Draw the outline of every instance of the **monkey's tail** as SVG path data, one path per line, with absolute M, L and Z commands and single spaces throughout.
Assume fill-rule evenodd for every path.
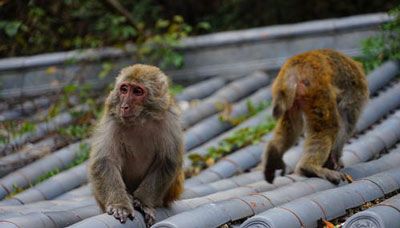
M 279 119 L 285 112 L 289 110 L 294 106 L 296 98 L 299 94 L 297 94 L 303 92 L 304 85 L 300 82 L 297 81 L 297 77 L 294 78 L 296 79 L 293 79 L 286 81 L 284 86 L 276 86 L 278 87 L 277 91 L 274 91 L 273 107 L 273 111 L 272 114 L 275 119 Z

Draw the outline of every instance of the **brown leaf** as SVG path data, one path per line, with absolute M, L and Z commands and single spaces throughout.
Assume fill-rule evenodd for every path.
M 354 181 L 352 177 L 348 174 L 345 174 L 345 176 L 346 180 L 350 183 L 353 183 Z
M 46 74 L 53 74 L 57 72 L 58 70 L 55 66 L 51 66 L 46 69 Z
M 328 228 L 335 228 L 333 224 L 331 222 L 324 220 L 321 221 L 325 224 L 325 227 Z
M 207 167 L 213 166 L 215 163 L 215 159 L 211 157 L 209 158 L 205 161 L 205 163 Z
M 218 109 L 222 110 L 222 112 L 220 116 L 220 119 L 223 121 L 229 121 L 233 118 L 231 118 L 232 110 L 232 106 L 234 106 L 225 99 L 222 105 L 221 103 L 217 104 L 216 104 Z
M 201 101 L 197 99 L 193 99 L 195 100 L 191 100 L 189 103 L 189 107 L 193 107 L 192 108 L 198 105 Z
M 90 119 L 94 118 L 93 117 L 93 113 L 89 112 L 85 113 L 79 117 L 78 121 L 77 119 L 77 124 L 79 125 L 83 125 L 89 123 Z
M 57 80 L 55 80 L 51 82 L 50 85 L 52 87 L 56 87 L 60 85 L 60 82 Z

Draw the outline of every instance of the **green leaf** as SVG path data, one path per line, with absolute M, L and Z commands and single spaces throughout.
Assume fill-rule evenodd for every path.
M 69 84 L 71 85 L 66 85 L 64 88 L 64 92 L 67 93 L 71 93 L 76 91 L 78 87 L 78 85 L 77 85 Z
M 113 69 L 114 68 L 114 64 L 111 62 L 104 62 L 102 65 L 102 70 L 99 74 L 99 78 L 102 79 L 106 77 Z
M 10 37 L 14 37 L 18 32 L 19 28 L 21 27 L 22 23 L 18 21 L 14 21 L 6 23 L 5 29 L 5 33 Z
M 202 160 L 203 160 L 202 156 L 198 154 L 190 154 L 188 157 L 193 163 L 198 162 Z
M 197 24 L 197 27 L 205 30 L 209 30 L 211 27 L 210 23 L 206 22 L 201 22 Z
M 29 122 L 25 122 L 24 124 L 23 122 L 22 129 L 22 133 L 33 132 L 35 130 L 36 126 L 36 124 L 34 123 Z
M 170 92 L 172 96 L 176 95 L 177 94 L 182 93 L 182 92 L 184 88 L 183 86 L 179 85 L 175 85 L 170 87 Z
M 175 21 L 173 22 L 179 23 L 183 23 L 184 21 L 183 17 L 179 15 L 175 15 L 173 19 Z
M 156 27 L 159 28 L 165 28 L 169 26 L 170 25 L 170 21 L 169 20 L 159 19 L 156 24 Z

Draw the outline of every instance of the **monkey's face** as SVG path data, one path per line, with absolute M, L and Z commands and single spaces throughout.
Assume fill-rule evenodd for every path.
M 139 116 L 142 111 L 144 102 L 148 92 L 144 85 L 137 83 L 124 82 L 119 85 L 118 89 L 119 103 L 119 109 L 117 113 L 122 121 L 126 122 L 130 120 L 135 119 Z
M 108 112 L 105 114 L 110 116 L 115 120 L 124 124 L 132 125 L 145 123 L 148 120 L 160 120 L 164 118 L 165 112 L 169 107 L 171 102 L 168 83 L 168 78 L 157 68 L 152 66 L 137 64 L 132 66 L 122 69 L 115 82 L 116 86 L 115 87 L 107 99 L 106 104 Z

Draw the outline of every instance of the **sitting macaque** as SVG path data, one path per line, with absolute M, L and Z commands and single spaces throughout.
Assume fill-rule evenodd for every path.
M 134 208 L 143 213 L 147 226 L 151 226 L 155 221 L 154 207 L 168 206 L 172 201 L 178 199 L 183 190 L 184 175 L 182 170 L 183 154 L 183 136 L 180 121 L 181 114 L 169 92 L 168 79 L 157 67 L 137 64 L 123 69 L 115 81 L 115 87 L 110 93 L 105 102 L 104 113 L 94 133 L 89 165 L 89 177 L 93 187 L 93 194 L 101 209 L 124 223 L 129 218 L 134 219 Z
M 282 159 L 283 154 L 296 142 L 304 129 L 306 138 L 301 158 L 295 169 L 295 173 L 311 177 L 320 177 L 328 180 L 336 184 L 345 179 L 345 175 L 339 171 L 343 166 L 340 160 L 344 144 L 352 134 L 361 112 L 369 97 L 369 93 L 366 78 L 361 64 L 338 52 L 330 49 L 322 49 L 300 54 L 289 59 L 283 66 L 273 84 L 273 115 L 278 121 L 273 138 L 267 145 L 263 154 L 264 172 L 265 178 L 268 182 L 272 182 L 275 176 L 275 171 L 279 169 L 285 169 L 285 165 Z

